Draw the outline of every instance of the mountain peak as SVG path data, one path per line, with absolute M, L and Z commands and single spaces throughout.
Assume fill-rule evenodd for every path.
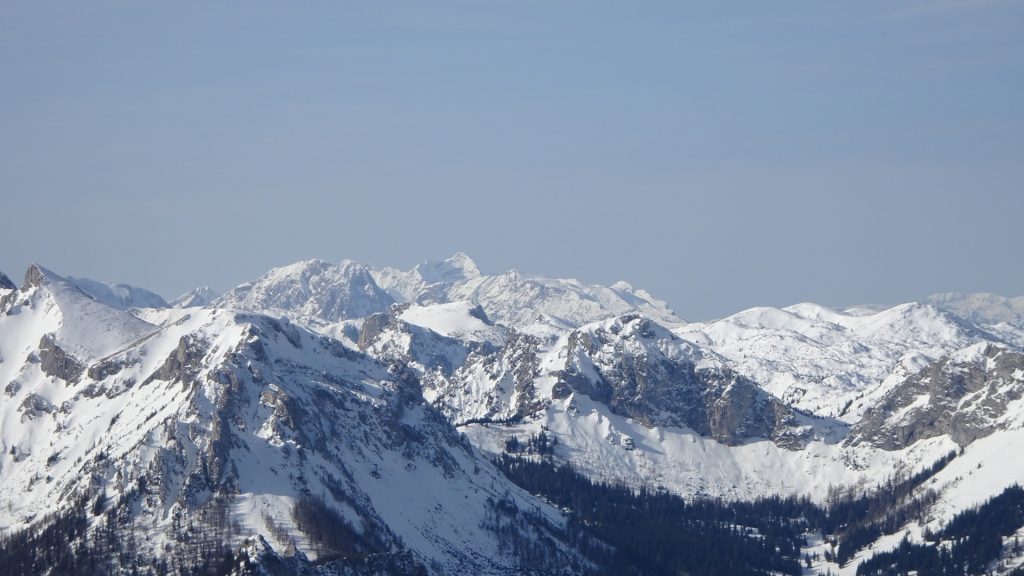
M 217 306 L 254 310 L 279 309 L 319 318 L 331 322 L 344 319 L 361 318 L 377 312 L 386 311 L 394 300 L 377 284 L 365 265 L 348 260 L 335 264 L 316 259 L 302 261 L 272 269 L 255 281 L 238 286 L 216 300 Z
M 66 352 L 82 360 L 100 358 L 155 331 L 156 327 L 114 306 L 109 305 L 95 298 L 81 289 L 76 283 L 37 264 L 32 264 L 26 273 L 15 316 L 32 328 L 25 328 L 21 333 L 33 342 L 45 335 Z
M 202 307 L 209 305 L 221 295 L 208 286 L 204 285 L 192 289 L 176 298 L 170 302 L 171 306 L 177 308 Z
M 16 285 L 11 281 L 9 277 L 5 275 L 1 270 L 0 272 L 0 289 L 9 290 L 13 290 L 17 289 Z
M 22 288 L 23 291 L 35 287 L 40 287 L 47 283 L 48 277 L 55 275 L 48 270 L 33 262 L 26 272 Z
M 443 261 L 426 261 L 416 266 L 414 270 L 418 273 L 426 284 L 443 283 L 453 283 L 481 276 L 481 272 L 474 261 L 463 252 L 458 252 Z

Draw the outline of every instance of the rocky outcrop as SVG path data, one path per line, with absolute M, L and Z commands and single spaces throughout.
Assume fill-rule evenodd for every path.
M 405 364 L 432 383 L 449 378 L 473 355 L 484 356 L 494 352 L 496 347 L 488 341 L 473 340 L 472 335 L 447 336 L 425 327 L 402 320 L 403 313 L 410 308 L 410 304 L 394 304 L 388 312 L 373 314 L 364 319 L 357 340 L 357 348 L 380 360 Z M 486 322 L 486 317 L 480 309 L 473 317 Z
M 34 419 L 38 418 L 44 414 L 51 414 L 54 410 L 52 404 L 42 396 L 34 393 L 28 395 L 19 406 L 19 411 L 22 415 L 22 421 Z
M 646 426 L 670 426 L 687 427 L 727 445 L 737 445 L 753 439 L 770 439 L 788 447 L 798 445 L 804 437 L 796 428 L 796 415 L 790 408 L 758 387 L 754 382 L 720 366 L 699 366 L 700 352 L 649 320 L 639 315 L 628 315 L 599 326 L 577 331 L 570 335 L 565 369 L 559 374 L 560 382 L 555 388 L 555 395 L 564 397 L 572 389 L 608 406 L 615 413 L 629 417 Z
M 365 351 L 385 330 L 394 321 L 394 315 L 389 312 L 379 312 L 366 317 L 362 324 L 357 342 L 357 346 L 361 351 Z
M 22 287 L 22 291 L 26 291 L 32 288 L 42 286 L 46 281 L 46 276 L 41 267 L 36 264 L 32 264 L 26 272 L 25 278 Z
M 947 434 L 957 443 L 964 446 L 1001 428 L 1010 403 L 1020 399 L 1024 393 L 1024 353 L 995 344 L 978 344 L 939 360 L 908 378 L 884 396 L 879 404 L 869 409 L 863 419 L 853 428 L 847 444 L 866 444 L 887 450 L 902 449 L 921 440 Z
M 66 382 L 77 382 L 85 370 L 86 364 L 59 346 L 52 334 L 46 334 L 40 339 L 38 355 L 40 362 L 40 369 L 47 375 L 62 379 Z
M 5 275 L 1 270 L 0 273 L 0 290 L 16 290 L 17 288 L 15 284 L 11 281 L 9 277 Z
M 535 337 L 513 330 L 499 349 L 491 351 L 484 346 L 468 356 L 465 363 L 448 378 L 440 379 L 424 379 L 424 386 L 429 388 L 428 393 L 436 407 L 458 425 L 470 422 L 514 422 L 535 414 L 548 406 L 551 400 L 536 393 L 535 381 L 541 375 L 540 360 L 540 341 Z
M 174 351 L 166 358 L 163 364 L 144 381 L 143 386 L 154 381 L 179 382 L 187 384 L 194 381 L 195 377 L 203 367 L 202 360 L 206 352 L 206 344 L 189 334 L 180 338 L 178 345 Z

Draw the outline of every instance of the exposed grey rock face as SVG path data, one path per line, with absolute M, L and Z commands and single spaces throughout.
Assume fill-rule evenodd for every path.
M 469 422 L 517 421 L 535 414 L 549 405 L 551 399 L 540 397 L 535 388 L 535 379 L 541 375 L 539 354 L 540 342 L 534 337 L 512 329 L 503 345 L 497 350 L 481 348 L 474 351 L 466 357 L 466 361 L 452 374 L 444 378 L 424 378 L 423 382 L 427 395 L 433 399 L 433 404 L 452 421 L 459 425 Z M 486 382 L 486 393 L 474 394 L 480 382 Z
M 537 395 L 534 382 L 541 373 L 538 354 L 540 343 L 537 338 L 517 331 L 512 331 L 506 343 L 498 354 L 487 357 L 484 363 L 484 369 L 492 373 L 503 375 L 515 398 L 515 413 L 512 418 L 519 418 L 532 415 L 546 406 L 547 402 Z
M 699 368 L 700 352 L 651 321 L 638 315 L 627 315 L 605 325 L 574 331 L 570 337 L 565 368 L 560 375 L 561 385 L 555 386 L 555 395 L 564 397 L 571 390 L 584 394 L 609 406 L 615 413 L 632 418 L 646 426 L 684 426 L 727 445 L 737 445 L 752 439 L 769 439 L 788 447 L 804 441 L 805 432 L 796 429 L 797 417 L 789 407 L 765 392 L 753 382 L 725 368 L 712 365 Z
M 1008 405 L 1024 395 L 1024 354 L 996 344 L 980 344 L 943 358 L 910 377 L 890 391 L 877 406 L 873 407 L 853 429 L 847 442 L 851 444 L 864 443 L 887 450 L 901 449 L 921 440 L 947 434 L 956 442 L 963 446 L 1000 429 L 1007 414 Z
M 67 382 L 77 382 L 86 368 L 85 364 L 80 360 L 60 347 L 52 335 L 48 334 L 43 336 L 39 344 L 40 369 L 46 374 L 63 380 Z
M 21 427 L 2 455 L 0 505 L 6 523 L 33 525 L 52 512 L 102 507 L 89 530 L 113 529 L 121 539 L 137 538 L 139 555 L 148 562 L 172 557 L 186 567 L 202 556 L 193 539 L 178 537 L 195 526 L 210 542 L 234 548 L 255 543 L 254 560 L 290 573 L 324 570 L 339 574 L 427 572 L 438 574 L 517 574 L 535 568 L 546 574 L 581 573 L 585 560 L 564 537 L 565 518 L 557 511 L 516 488 L 460 435 L 444 417 L 425 402 L 416 373 L 400 362 L 383 363 L 280 319 L 234 311 L 204 309 L 93 363 L 88 370 L 46 336 L 32 356 L 48 373 L 68 381 L 61 387 L 35 369 L 22 370 L 25 380 L 4 393 L 16 416 L 8 425 Z M 314 530 L 308 515 L 329 520 L 331 536 Z M 45 453 L 33 454 L 31 438 L 48 438 Z M 509 537 L 530 544 L 527 553 L 505 545 Z M 130 571 L 114 557 L 111 572 Z M 472 530 L 472 540 L 461 538 L 462 530 Z M 68 424 L 81 421 L 86 430 Z M 511 515 L 494 521 L 496 513 Z
M 26 273 L 22 288 L 22 292 L 32 288 L 42 286 L 46 280 L 46 275 L 42 269 L 36 264 L 32 264 L 26 272 Z
M 10 311 L 19 294 L 19 290 L 15 289 L 7 292 L 2 296 L 0 296 L 0 313 L 6 314 Z
M 21 420 L 38 418 L 44 414 L 49 414 L 53 412 L 53 406 L 43 396 L 36 394 L 28 394 L 19 407 L 19 411 L 22 415 Z
M 13 290 L 17 289 L 16 285 L 11 281 L 9 277 L 5 275 L 1 270 L 0 273 L 0 290 Z
M 408 308 L 409 304 L 395 304 L 388 312 L 373 314 L 364 320 L 357 343 L 358 348 L 381 360 L 408 365 L 422 376 L 434 372 L 428 378 L 447 378 L 458 368 L 463 365 L 472 353 L 485 354 L 494 350 L 485 342 L 472 342 L 442 335 L 426 328 L 403 321 L 399 316 Z
M 371 346 L 373 342 L 377 341 L 379 337 L 395 320 L 394 314 L 387 312 L 378 312 L 365 318 L 360 329 L 357 345 L 360 350 L 364 351 Z
M 181 338 L 176 349 L 168 356 L 164 362 L 143 384 L 156 380 L 172 382 L 192 383 L 202 368 L 201 362 L 208 348 L 208 344 L 190 335 L 186 335 Z

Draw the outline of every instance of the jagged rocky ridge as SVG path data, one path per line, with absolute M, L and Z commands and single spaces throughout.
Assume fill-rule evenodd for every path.
M 774 494 L 806 495 L 821 501 L 833 486 L 864 487 L 897 470 L 912 474 L 954 450 L 960 454 L 932 485 L 944 495 L 934 513 L 937 522 L 1024 477 L 1024 471 L 1005 466 L 987 476 L 968 473 L 1024 440 L 1024 410 L 1019 401 L 1021 329 L 1004 315 L 1004 302 L 995 302 L 996 312 L 977 311 L 969 320 L 942 306 L 951 299 L 879 309 L 832 310 L 811 304 L 749 310 L 717 322 L 685 325 L 659 302 L 624 285 L 603 289 L 572 281 L 541 279 L 515 273 L 487 277 L 463 254 L 446 261 L 419 265 L 410 272 L 312 261 L 276 269 L 257 281 L 228 293 L 202 314 L 226 314 L 235 320 L 203 330 L 213 333 L 238 325 L 277 322 L 286 331 L 348 347 L 396 369 L 414 379 L 418 405 L 428 405 L 465 433 L 478 452 L 501 454 L 510 438 L 545 434 L 559 441 L 550 457 L 572 463 L 590 478 L 665 489 L 684 495 L 704 494 L 732 499 Z M 21 347 L 0 346 L 0 359 L 26 357 L 50 387 L 34 385 L 31 377 L 6 378 L 4 370 L 18 362 L 0 362 L 0 377 L 17 401 L 5 404 L 5 430 L 52 419 L 67 401 L 53 396 L 53 382 L 98 383 L 126 369 L 99 360 L 162 336 L 192 310 L 133 311 L 140 319 L 118 316 L 128 327 L 124 340 L 89 350 L 74 316 L 66 327 L 60 318 L 31 334 Z M 10 319 L 47 305 L 29 294 L 41 285 L 70 297 L 56 275 L 37 267 L 21 291 L 0 292 L 1 307 Z M 254 556 L 292 563 L 315 560 L 315 553 L 303 560 L 265 525 L 247 544 Z M 148 388 L 189 365 L 189 345 L 177 352 L 142 380 Z M 419 565 L 455 554 L 455 547 L 431 557 L 403 543 L 381 553 Z M 558 513 L 544 521 L 524 532 L 558 540 Z M 4 465 L 32 461 L 26 443 L 9 452 Z M 26 322 L 0 319 L 0 334 L 24 333 Z M 368 509 L 358 511 L 398 534 L 391 519 Z M 515 554 L 487 570 L 514 570 Z M 102 318 L 94 298 L 83 316 Z M 267 513 L 285 516 L 284 507 Z
M 89 506 L 96 517 L 94 530 L 149 534 L 134 551 L 133 562 L 167 561 L 191 572 L 196 541 L 213 539 L 235 549 L 247 538 L 260 538 L 271 550 L 301 564 L 341 555 L 358 566 L 372 556 L 379 569 L 405 572 L 410 567 L 434 573 L 521 574 L 525 563 L 551 573 L 578 573 L 586 563 L 561 537 L 564 521 L 559 512 L 514 487 L 436 412 L 423 401 L 417 376 L 399 364 L 386 365 L 286 321 L 259 314 L 218 309 L 191 309 L 160 328 L 108 307 L 106 317 L 84 316 L 77 321 L 99 321 L 113 336 L 89 349 L 75 340 L 81 333 L 64 330 L 69 319 L 100 305 L 67 280 L 34 266 L 23 288 L 0 309 L 3 361 L 0 374 L 8 382 L 2 401 L 0 483 L 5 487 L 0 522 L 7 530 L 44 521 L 45 514 Z M 107 569 L 127 570 L 115 556 Z M 345 561 L 334 560 L 331 569 L 343 569 Z
M 981 343 L 944 357 L 913 375 L 885 394 L 877 404 L 871 407 L 853 429 L 848 443 L 864 442 L 886 450 L 902 449 L 924 439 L 945 435 L 961 446 L 965 446 L 1000 429 L 1020 426 L 1024 421 L 1024 405 L 1020 401 L 1024 392 L 1024 354 L 997 344 Z
M 568 398 L 573 392 L 579 392 L 609 407 L 613 413 L 631 418 L 646 427 L 663 426 L 687 428 L 726 445 L 736 445 L 751 439 L 769 439 L 780 445 L 799 446 L 807 430 L 797 430 L 797 418 L 792 409 L 765 392 L 752 381 L 733 372 L 716 361 L 705 359 L 706 354 L 650 320 L 638 315 L 628 315 L 573 331 L 568 337 L 565 349 L 565 368 L 557 374 L 558 381 L 551 390 L 554 399 Z

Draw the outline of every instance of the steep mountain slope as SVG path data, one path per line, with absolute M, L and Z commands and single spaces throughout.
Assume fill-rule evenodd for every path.
M 770 439 L 779 444 L 799 444 L 808 430 L 796 430 L 797 418 L 791 409 L 767 394 L 753 382 L 734 373 L 696 347 L 680 339 L 661 326 L 638 315 L 629 315 L 582 328 L 570 334 L 565 350 L 566 362 L 552 391 L 552 398 L 565 398 L 576 391 L 610 407 L 614 413 L 629 417 L 648 427 L 659 426 L 687 428 L 727 445 L 738 445 L 749 439 Z
M 10 278 L 5 275 L 1 270 L 0 272 L 0 296 L 4 295 L 8 291 L 16 289 L 16 285 L 12 282 Z
M 870 408 L 853 429 L 848 441 L 853 443 L 864 442 L 888 450 L 902 448 L 923 439 L 946 435 L 962 446 L 1001 430 L 1024 427 L 1024 353 L 990 343 L 979 343 L 942 358 L 895 386 Z
M 877 454 L 871 449 L 839 446 L 848 429 L 843 423 L 799 414 L 766 393 L 753 382 L 729 370 L 717 356 L 679 338 L 657 323 L 638 315 L 629 315 L 563 332 L 557 339 L 542 338 L 513 329 L 499 346 L 468 348 L 468 343 L 444 339 L 420 326 L 418 332 L 393 321 L 379 323 L 369 318 L 361 334 L 368 339 L 366 351 L 409 364 L 420 372 L 425 397 L 460 427 L 486 452 L 501 453 L 512 436 L 524 441 L 543 432 L 558 442 L 552 456 L 572 463 L 593 478 L 642 485 L 660 485 L 682 494 L 706 494 L 729 497 L 749 497 L 782 493 L 824 497 L 830 483 L 849 483 L 905 459 L 921 463 L 949 449 L 942 438 L 903 453 Z M 446 358 L 429 366 L 423 358 Z
M 348 260 L 335 264 L 313 259 L 273 269 L 253 282 L 241 285 L 229 291 L 214 302 L 217 307 L 262 311 L 285 311 L 330 322 L 353 318 L 362 318 L 374 313 L 386 311 L 394 301 L 383 289 L 378 286 L 365 266 Z
M 849 314 L 812 304 L 801 304 L 785 308 L 754 308 L 709 324 L 692 324 L 676 330 L 678 336 L 707 347 L 726 359 L 735 370 L 761 384 L 768 391 L 796 407 L 816 413 L 856 421 L 866 404 L 855 400 L 878 388 L 892 385 L 945 354 L 979 341 L 1001 341 L 998 337 L 933 306 L 910 303 L 871 313 Z
M 44 370 L 74 371 L 78 365 L 107 355 L 156 331 L 155 327 L 122 311 L 100 303 L 66 279 L 38 265 L 34 265 L 28 270 L 21 290 L 9 292 L 0 302 L 4 332 L 11 336 L 0 344 L 5 349 L 1 357 L 20 361 L 38 345 L 44 350 L 41 359 Z M 6 371 L 0 371 L 0 380 L 5 380 Z
M 96 300 L 110 307 L 125 310 L 132 308 L 163 308 L 169 305 L 160 295 L 145 289 L 125 284 L 112 284 L 85 278 L 78 278 L 68 276 L 67 280 Z
M 424 379 L 447 376 L 464 363 L 470 355 L 488 353 L 506 338 L 507 330 L 489 323 L 480 308 L 464 303 L 456 303 L 423 307 L 409 304 L 394 305 L 389 312 L 375 314 L 365 319 L 359 332 L 357 347 L 382 360 L 399 362 L 413 369 Z
M 279 268 L 201 308 L 201 292 L 171 308 L 126 311 L 119 300 L 111 308 L 70 280 L 33 265 L 21 289 L 0 286 L 0 529 L 7 535 L 63 524 L 49 514 L 79 514 L 88 529 L 69 538 L 116 565 L 163 560 L 191 572 L 230 549 L 236 573 L 319 571 L 325 573 L 581 573 L 592 567 L 582 551 L 603 547 L 554 509 L 511 485 L 481 453 L 571 464 L 589 480 L 621 483 L 639 490 L 641 502 L 659 493 L 747 500 L 758 497 L 806 496 L 825 508 L 874 503 L 841 521 L 820 520 L 843 555 L 820 536 L 808 535 L 808 553 L 830 553 L 809 571 L 855 574 L 858 565 L 908 539 L 923 545 L 957 515 L 1024 481 L 1024 471 L 1011 456 L 1024 444 L 1024 357 L 1013 299 L 942 295 L 930 303 L 838 311 L 811 304 L 748 310 L 715 322 L 685 325 L 662 303 L 621 283 L 611 288 L 518 274 L 483 275 L 469 257 L 461 253 L 443 262 L 424 263 L 407 272 L 311 260 Z M 97 547 L 99 542 L 130 541 L 133 554 Z M 999 560 L 1008 567 L 1021 563 L 1007 552 Z
M 101 553 L 107 571 L 159 560 L 192 572 L 205 550 L 239 546 L 247 537 L 298 564 L 332 559 L 336 569 L 372 556 L 380 569 L 405 572 L 414 567 L 430 573 L 521 573 L 528 567 L 551 573 L 575 573 L 587 564 L 560 536 L 565 523 L 559 513 L 514 487 L 466 443 L 442 417 L 423 403 L 415 375 L 398 365 L 387 366 L 287 322 L 262 315 L 218 309 L 194 309 L 160 330 L 129 315 L 103 306 L 47 270 L 33 266 L 26 287 L 0 309 L 1 379 L 13 383 L 4 390 L 0 423 L 0 527 L 46 526 L 47 515 L 79 513 L 91 517 L 89 542 L 133 542 L 129 555 Z M 100 344 L 82 336 L 84 321 L 92 323 L 88 335 L 109 334 Z

